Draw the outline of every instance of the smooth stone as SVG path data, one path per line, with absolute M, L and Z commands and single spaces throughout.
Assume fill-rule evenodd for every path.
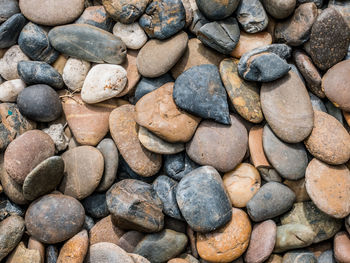
M 310 38 L 310 54 L 312 59 L 316 66 L 322 70 L 326 70 L 330 68 L 339 62 L 344 58 L 347 53 L 350 41 L 350 29 L 342 17 L 340 13 L 333 8 L 327 8 L 318 16 L 315 22 L 312 27 Z
M 244 252 L 247 249 L 251 234 L 252 228 L 248 216 L 242 209 L 232 208 L 232 219 L 224 226 L 212 232 L 205 234 L 197 233 L 197 240 L 196 244 L 199 254 L 201 258 L 211 262 L 230 262 L 240 257 Z
M 12 80 L 6 81 L 1 84 L 0 85 L 0 101 L 5 102 L 16 102 L 18 94 L 26 87 L 26 84 L 20 79 L 14 79 Z
M 185 17 L 185 28 L 187 28 L 192 24 L 193 16 L 193 10 L 192 6 L 194 2 L 193 0 L 181 0 L 182 3 L 184 7 L 186 16 Z
M 312 26 L 316 20 L 318 14 L 316 5 L 313 3 L 306 3 L 297 7 L 292 17 L 291 17 L 285 21 L 278 23 L 275 28 L 275 38 L 277 42 L 285 43 L 290 46 L 300 46 L 308 40 L 310 36 Z
M 109 215 L 109 212 L 107 206 L 106 199 L 106 195 L 103 193 L 94 193 L 82 200 L 82 204 L 87 214 L 96 219 L 101 218 L 103 218 Z
M 200 118 L 193 116 L 178 108 L 174 101 L 173 96 L 174 94 L 173 89 L 174 83 L 167 83 L 161 87 L 145 95 L 137 102 L 135 107 L 136 113 L 136 117 L 135 119 L 138 124 L 146 128 L 157 136 L 166 141 L 172 143 L 183 143 L 190 140 L 195 132 L 200 120 Z M 175 153 L 183 150 L 183 147 L 177 147 Z M 167 153 L 166 152 L 163 151 L 159 153 Z M 170 146 L 174 148 L 175 146 L 168 145 Z M 140 137 L 140 130 L 139 132 L 139 139 Z M 170 153 L 169 149 L 168 153 Z
M 4 22 L 13 15 L 17 13 L 20 13 L 20 10 L 18 4 L 18 0 L 1 0 L 0 3 L 0 23 Z
M 150 38 L 162 39 L 166 39 L 172 36 L 181 30 L 185 26 L 186 12 L 181 0 L 153 0 L 147 7 L 144 13 L 139 20 L 139 24 L 144 30 Z
M 64 128 L 63 124 L 59 123 L 57 124 L 52 124 L 47 128 L 43 129 L 43 131 L 49 135 L 54 142 L 55 144 L 56 150 L 55 152 L 57 153 L 61 151 L 64 151 L 68 146 L 68 144 L 69 140 L 67 136 L 64 132 Z
M 314 156 L 320 160 L 329 164 L 336 165 L 342 164 L 348 161 L 350 157 L 350 135 L 346 130 L 341 124 L 341 123 L 332 116 L 326 113 L 319 111 L 314 111 L 314 126 L 312 131 L 309 137 L 305 139 L 304 143 L 309 152 Z M 328 132 L 332 130 L 332 133 Z
M 283 257 L 282 263 L 319 263 L 314 255 L 314 254 L 306 250 L 292 250 L 292 251 L 285 253 Z
M 64 55 L 65 54 L 60 54 L 57 59 L 53 64 L 52 62 L 52 66 L 62 75 L 63 73 L 63 69 L 68 59 L 68 56 Z
M 0 246 L 0 260 L 4 259 L 11 251 L 15 248 L 22 238 L 23 232 L 24 234 L 25 227 L 23 218 L 19 216 L 14 215 L 7 218 L 0 222 L 0 237 L 1 241 Z
M 247 204 L 247 211 L 250 217 L 254 222 L 258 222 L 278 216 L 288 211 L 292 206 L 295 199 L 295 195 L 294 192 L 284 185 L 276 182 L 268 182 L 262 186 L 256 194 L 250 200 Z
M 350 202 L 349 204 L 350 193 L 348 190 L 350 186 L 350 170 L 344 165 L 332 166 L 322 162 L 315 158 L 309 163 L 305 176 L 306 182 L 306 189 L 311 199 L 321 211 L 335 218 L 343 218 L 350 214 Z
M 337 234 L 334 239 L 334 256 L 337 262 L 349 262 L 350 260 L 350 238 L 349 234 L 343 231 Z
M 22 51 L 18 45 L 14 45 L 7 50 L 2 58 L 0 58 L 0 74 L 3 79 L 8 80 L 16 79 L 20 79 L 20 77 L 17 70 L 17 66 L 20 61 L 29 61 L 29 59 Z
M 20 61 L 17 66 L 18 73 L 21 78 L 27 85 L 40 84 L 45 84 L 55 89 L 62 89 L 64 84 L 61 74 L 58 71 L 48 64 L 44 62 L 34 61 Z
M 96 189 L 96 191 L 102 192 L 108 190 L 110 187 L 114 182 L 117 176 L 117 173 L 119 161 L 119 153 L 117 148 L 113 140 L 109 138 L 105 138 L 98 144 L 96 148 L 101 152 L 104 158 L 104 170 L 102 178 L 99 185 Z
M 45 246 L 39 241 L 34 238 L 30 237 L 28 241 L 28 249 L 33 250 L 34 250 L 38 251 L 40 256 L 41 262 L 45 262 Z
M 6 260 L 6 263 L 41 263 L 41 259 L 39 251 L 32 249 L 27 249 L 22 241 L 19 244 Z
M 22 29 L 25 25 L 27 22 L 26 18 L 21 14 L 14 14 L 4 22 L 0 25 L 0 48 L 6 48 L 11 47 L 11 46 L 16 44 L 19 35 Z
M 238 208 L 245 207 L 248 202 L 256 193 L 260 188 L 261 182 L 260 175 L 258 171 L 255 167 L 250 164 L 246 163 L 241 163 L 232 171 L 225 174 L 223 178 L 223 182 L 226 190 L 230 198 L 231 202 L 233 206 Z
M 103 174 L 104 166 L 104 160 L 103 156 L 100 151 L 95 148 L 91 146 L 79 146 L 63 153 L 62 157 L 64 162 L 64 176 L 60 185 L 59 189 L 63 194 L 71 196 L 79 200 L 84 198 L 92 194 L 99 184 L 101 180 Z
M 257 125 L 255 126 L 254 126 L 249 130 L 248 141 L 249 150 L 251 163 L 258 169 L 272 169 L 272 167 L 267 158 L 264 152 L 263 147 L 263 126 Z
M 296 0 L 263 0 L 262 2 L 267 13 L 273 17 L 277 19 L 284 19 L 290 16 L 293 12 L 295 8 L 296 4 Z
M 116 244 L 118 245 L 119 239 L 126 233 L 117 226 L 112 223 L 112 218 L 110 215 L 98 221 L 90 230 L 89 233 L 90 241 L 90 245 L 91 245 L 102 242 L 107 242 L 111 243 Z
M 127 48 L 132 49 L 138 50 L 139 49 L 146 43 L 148 38 L 146 34 L 137 21 L 131 24 L 125 24 L 118 22 L 114 25 L 113 30 L 113 34 L 121 39 L 125 44 Z
M 312 243 L 318 243 L 325 240 L 332 238 L 340 229 L 342 225 L 341 220 L 332 217 L 326 214 L 319 210 L 313 202 L 309 201 L 310 202 L 302 202 L 294 204 L 292 210 L 287 213 L 281 217 L 281 222 L 283 225 L 296 223 L 311 227 L 311 228 L 316 235 Z
M 135 103 L 139 100 L 145 95 L 159 88 L 165 84 L 169 82 L 174 82 L 174 80 L 169 73 L 168 73 L 156 78 L 148 78 L 142 77 L 140 81 L 138 83 L 136 87 L 135 94 Z
M 187 46 L 188 40 L 188 35 L 182 31 L 171 38 L 164 40 L 158 40 L 154 39 L 150 40 L 143 46 L 138 54 L 137 59 L 137 66 L 138 70 L 142 76 L 150 78 L 158 77 L 168 72 L 178 61 L 185 51 Z
M 282 140 L 288 143 L 297 143 L 303 141 L 311 132 L 313 128 L 313 123 L 314 119 L 312 106 L 310 98 L 304 85 L 300 78 L 293 72 L 289 72 L 286 76 L 278 80 L 268 83 L 263 84 L 260 91 L 260 96 L 262 108 L 264 116 L 274 133 Z
M 189 27 L 190 32 L 196 35 L 201 27 L 207 23 L 211 22 L 200 12 L 200 11 L 195 3 L 193 4 L 194 1 L 193 0 L 189 0 L 191 1 L 191 6 L 194 5 L 193 8 L 193 19 L 191 24 Z
M 203 166 L 196 169 L 184 176 L 178 184 L 176 192 L 176 199 L 182 215 L 188 224 L 194 231 L 206 233 L 216 230 L 230 221 L 232 215 L 230 199 L 226 192 L 221 178 L 218 172 L 213 167 L 207 166 Z M 197 201 L 201 199 L 201 203 Z
M 46 248 L 46 262 L 49 263 L 57 263 L 58 253 L 58 248 L 57 250 L 56 246 L 52 245 L 48 245 Z
M 196 3 L 199 9 L 205 16 L 211 20 L 219 20 L 224 19 L 230 16 L 236 9 L 237 8 L 240 1 L 236 0 L 223 1 L 221 0 L 218 1 L 214 0 L 197 0 Z
M 255 33 L 263 31 L 267 26 L 269 21 L 263 5 L 262 4 L 259 0 L 244 0 L 246 1 L 241 1 L 236 11 L 237 19 L 240 24 L 244 30 L 248 33 Z
M 83 12 L 84 6 L 84 0 L 62 0 L 58 2 L 54 0 L 29 0 L 27 1 L 20 1 L 19 6 L 24 16 L 31 21 L 35 23 L 44 25 L 49 26 L 54 26 L 63 24 L 67 24 L 73 21 Z
M 88 24 L 97 27 L 106 31 L 111 32 L 113 27 L 114 23 L 113 19 L 110 17 L 103 6 L 97 5 L 99 6 L 91 6 L 86 8 L 82 14 L 75 22 L 77 24 Z
M 284 180 L 283 183 L 284 184 L 287 186 L 295 193 L 296 197 L 296 202 L 302 202 L 311 200 L 306 190 L 305 182 L 305 178 L 303 178 L 299 180 Z
M 248 144 L 248 137 L 246 129 L 240 120 L 235 115 L 230 115 L 232 126 L 222 125 L 212 121 L 202 121 L 197 129 L 195 134 L 191 140 L 186 146 L 186 151 L 189 157 L 195 162 L 202 165 L 211 165 L 219 171 L 222 172 L 228 172 L 233 170 L 243 159 L 246 153 Z
M 146 8 L 150 1 L 148 0 L 102 0 L 102 3 L 106 10 L 109 15 L 116 21 L 120 21 L 121 23 L 128 24 L 135 22 L 141 15 L 145 12 Z
M 205 45 L 223 54 L 229 55 L 234 49 L 238 43 L 240 36 L 240 32 L 238 24 L 236 18 L 231 17 L 224 20 L 216 21 L 208 23 L 201 27 L 197 33 L 197 38 Z
M 189 236 L 189 239 L 191 234 L 189 234 L 188 229 L 189 227 L 185 221 L 183 220 L 176 219 L 172 217 L 165 215 L 164 222 L 164 229 L 169 229 L 173 230 L 177 232 L 183 233 Z
M 38 199 L 31 203 L 26 213 L 25 220 L 26 228 L 30 235 L 37 239 L 37 240 L 46 244 L 55 244 L 66 240 L 72 237 L 82 229 L 85 215 L 83 206 L 74 198 L 66 195 L 58 194 L 49 194 Z M 57 231 L 58 228 L 61 231 Z
M 138 243 L 143 239 L 145 235 L 142 233 L 137 231 L 133 231 L 133 230 L 125 233 L 119 240 L 117 244 L 119 246 L 127 252 L 129 253 L 133 252 Z
M 347 1 L 337 0 L 330 0 L 328 3 L 328 7 L 331 7 L 335 9 L 340 13 L 347 24 L 350 28 L 350 17 L 349 13 L 350 7 L 349 3 Z
M 58 119 L 62 114 L 62 107 L 60 99 L 57 93 L 50 86 L 43 84 L 36 84 L 26 88 L 18 95 L 17 100 L 17 104 L 19 109 L 22 114 L 32 120 L 42 122 L 48 122 Z
M 121 39 L 106 31 L 91 25 L 83 24 L 72 24 L 53 28 L 48 34 L 50 42 L 54 48 L 60 52 L 72 57 L 73 57 L 96 63 L 101 63 L 120 64 L 124 62 L 126 55 L 126 47 Z
M 165 229 L 158 233 L 150 234 L 146 235 L 136 247 L 132 253 L 138 254 L 144 257 L 150 261 L 156 263 L 165 262 L 175 257 L 180 254 L 187 245 L 188 239 L 186 235 L 169 229 Z
M 194 163 L 187 155 L 184 151 L 180 153 L 172 155 L 165 155 L 164 158 L 164 169 L 167 175 L 172 178 L 178 181 L 179 181 L 187 174 L 195 169 L 199 167 L 198 164 Z
M 64 167 L 64 163 L 62 158 L 58 156 L 53 156 L 43 161 L 34 168 L 26 177 L 23 184 L 23 194 L 26 199 L 31 201 L 45 194 L 47 194 L 54 190 L 58 185 L 63 177 Z
M 73 58 L 69 58 L 65 64 L 63 71 L 62 77 L 65 84 L 70 90 L 75 91 L 79 91 L 83 86 L 84 81 L 89 71 L 91 66 L 90 62 L 79 59 Z
M 178 77 L 175 82 L 173 96 L 176 105 L 180 108 L 190 113 L 205 119 L 210 119 L 223 124 L 229 124 L 231 123 L 230 119 L 226 92 L 224 87 L 221 82 L 219 70 L 215 65 L 206 64 L 204 65 L 195 66 L 187 70 Z
M 1 221 L 10 216 L 17 215 L 23 217 L 24 215 L 25 210 L 23 209 L 19 206 L 14 203 L 12 203 L 7 199 L 0 201 L 0 219 Z
M 33 60 L 47 62 L 45 63 L 51 64 L 58 59 L 59 54 L 52 46 L 49 41 L 48 35 L 47 31 L 43 28 L 35 24 L 30 22 L 23 29 L 20 34 L 18 39 L 18 43 L 21 49 L 27 56 Z
M 139 255 L 131 253 L 127 254 L 131 257 L 134 262 L 135 263 L 150 263 L 150 261 L 149 261 L 145 258 Z
M 157 178 L 153 183 L 153 188 L 161 200 L 163 204 L 163 208 L 164 214 L 176 219 L 183 220 L 182 216 L 177 203 L 176 198 L 176 191 L 178 183 L 174 180 L 167 176 L 163 175 L 158 177 Z
M 122 249 L 118 246 L 112 243 L 104 242 L 99 242 L 101 243 L 94 244 L 89 247 L 89 250 L 84 262 L 89 263 L 112 263 L 110 262 L 119 263 L 134 263 L 134 262 L 130 256 Z
M 153 153 L 145 149 L 141 144 L 138 138 L 138 126 L 135 120 L 136 116 L 135 107 L 131 105 L 123 105 L 114 110 L 111 114 L 109 118 L 110 133 L 117 146 L 120 153 L 126 162 L 134 172 L 143 177 L 149 177 L 156 174 L 161 167 L 161 155 Z
M 145 232 L 156 232 L 162 230 L 164 223 L 164 216 L 162 212 L 163 205 L 161 200 L 153 189 L 152 186 L 144 182 L 132 179 L 125 179 L 113 185 L 108 191 L 106 196 L 108 209 L 112 215 L 113 222 L 120 227 L 126 229 L 130 229 Z
M 89 241 L 89 239 L 88 234 L 86 230 L 82 230 L 82 231 L 78 233 L 70 239 L 67 241 L 65 243 L 61 249 L 57 260 L 57 263 L 82 263 L 88 251 Z
M 318 260 L 317 262 L 320 263 L 336 263 L 333 252 L 332 250 L 328 250 L 324 252 L 318 257 L 317 261 Z

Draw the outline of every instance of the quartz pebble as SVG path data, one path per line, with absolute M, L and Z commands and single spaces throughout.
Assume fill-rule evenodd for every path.
M 125 44 L 127 48 L 134 49 L 136 50 L 141 48 L 147 41 L 147 39 L 148 39 L 146 34 L 139 24 L 139 23 L 135 22 L 131 24 L 125 24 L 118 22 L 114 25 L 113 30 L 113 34 L 121 39 Z
M 91 67 L 90 62 L 79 59 L 73 58 L 69 58 L 65 64 L 63 71 L 62 77 L 65 84 L 69 89 L 73 91 L 77 91 L 81 89 L 83 85 L 85 79 Z

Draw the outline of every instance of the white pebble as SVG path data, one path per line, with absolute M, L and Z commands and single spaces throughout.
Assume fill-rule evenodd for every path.
M 143 29 L 141 27 L 137 22 L 130 24 L 125 24 L 118 22 L 114 26 L 113 30 L 113 34 L 118 37 L 120 37 L 127 47 L 127 48 L 134 49 L 140 49 L 147 41 L 147 36 Z
M 68 137 L 65 135 L 64 130 L 64 126 L 60 123 L 56 124 L 53 124 L 48 127 L 48 128 L 42 130 L 46 133 L 51 137 L 55 144 L 56 150 L 56 152 L 62 151 L 66 149 L 68 145 L 69 141 Z
M 5 102 L 15 102 L 17 99 L 18 94 L 26 87 L 26 84 L 20 79 L 16 79 L 12 80 L 6 81 L 0 85 L 0 101 Z
M 69 89 L 73 91 L 77 90 L 77 91 L 81 89 L 83 85 L 85 79 L 91 67 L 91 66 L 90 62 L 84 60 L 73 58 L 69 58 L 66 63 L 64 67 L 62 76 L 65 84 Z
M 0 59 L 0 75 L 6 80 L 18 79 L 20 78 L 18 74 L 17 67 L 18 62 L 23 60 L 28 61 L 29 61 L 29 59 L 22 51 L 18 45 L 13 46 L 7 50 L 3 57 L 3 58 Z

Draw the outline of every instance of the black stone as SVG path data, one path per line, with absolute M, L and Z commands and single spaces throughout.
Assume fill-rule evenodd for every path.
M 22 115 L 31 119 L 35 121 L 44 122 L 49 122 L 54 120 L 60 117 L 62 113 L 62 106 L 58 94 L 50 87 L 46 85 L 42 84 L 38 84 L 26 88 L 18 95 L 17 102 L 18 107 Z
M 81 16 L 74 22 L 77 24 L 88 24 L 110 32 L 112 31 L 114 25 L 114 21 L 113 20 L 107 13 L 104 7 L 102 6 L 93 6 L 85 9 Z
M 227 1 L 221 0 L 196 0 L 197 5 L 200 11 L 207 17 L 212 20 L 221 20 L 226 18 L 230 16 L 236 9 L 240 1 L 241 0 L 231 0 Z
M 169 229 L 173 230 L 177 232 L 184 233 L 186 234 L 187 223 L 185 221 L 176 219 L 168 216 L 165 216 L 164 221 L 164 229 Z
M 94 220 L 89 216 L 85 215 L 85 219 L 83 227 L 85 229 L 89 232 L 93 227 L 95 224 Z
M 22 29 L 25 25 L 27 22 L 26 18 L 21 14 L 14 14 L 8 19 L 3 23 L 0 26 L 0 48 L 7 48 L 11 46 L 16 44 L 17 40 L 18 37 Z
M 179 181 L 187 174 L 200 166 L 194 162 L 189 158 L 185 152 L 181 152 L 181 153 L 170 155 L 165 155 L 164 158 L 164 169 L 167 175 L 172 178 Z
M 13 15 L 21 12 L 19 8 L 18 1 L 19 0 L 0 0 L 0 23 L 4 22 L 5 21 Z
M 98 219 L 98 218 L 102 218 L 108 216 L 109 212 L 107 206 L 106 199 L 106 195 L 103 193 L 95 193 L 82 200 L 82 205 L 83 205 L 86 212 L 92 217 Z
M 266 28 L 268 24 L 268 17 L 262 4 L 259 0 L 242 0 L 239 5 L 236 11 L 237 20 L 245 31 L 248 33 L 255 33 L 263 31 Z
M 174 87 L 173 96 L 176 105 L 180 108 L 188 112 L 206 119 L 211 119 L 223 124 L 231 124 L 228 107 L 226 91 L 222 83 L 218 69 L 215 65 L 204 64 L 204 65 L 195 66 L 185 71 L 176 79 Z
M 13 215 L 17 215 L 23 217 L 25 212 L 21 207 L 12 202 L 8 200 L 4 200 L 0 201 L 0 221 L 1 221 L 8 217 Z
M 46 261 L 44 262 L 49 263 L 56 263 L 58 258 L 58 250 L 56 246 L 52 245 L 48 245 L 46 248 Z
M 20 77 L 27 85 L 40 84 L 45 84 L 50 86 L 56 89 L 63 89 L 64 83 L 61 74 L 54 68 L 45 62 L 33 61 L 20 61 L 17 66 L 18 73 Z

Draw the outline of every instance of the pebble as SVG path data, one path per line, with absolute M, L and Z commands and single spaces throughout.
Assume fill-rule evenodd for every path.
M 150 261 L 149 261 L 145 258 L 139 255 L 131 253 L 127 254 L 133 259 L 134 263 L 150 263 Z
M 110 215 L 104 218 L 103 218 L 94 225 L 91 229 L 89 233 L 90 240 L 90 245 L 91 245 L 102 242 L 107 242 L 111 243 L 116 244 L 118 245 L 119 239 L 123 236 L 125 232 L 118 227 L 114 225 L 112 221 L 112 217 Z
M 272 254 L 266 262 L 267 263 L 283 263 L 282 260 L 282 256 L 281 256 L 277 254 Z
M 207 166 L 203 166 L 194 170 L 183 177 L 177 187 L 176 194 L 176 199 L 182 215 L 188 224 L 194 231 L 206 233 L 217 229 L 229 222 L 232 216 L 230 199 L 226 192 L 221 178 L 218 172 L 213 167 Z M 201 203 L 197 201 L 201 199 Z
M 252 127 L 249 131 L 248 142 L 249 150 L 251 162 L 258 170 L 266 168 L 267 169 L 271 169 L 272 167 L 267 159 L 263 149 L 263 126 L 257 125 Z
M 14 79 L 12 80 L 6 81 L 1 84 L 0 85 L 0 101 L 5 102 L 16 102 L 18 94 L 26 87 L 26 84 L 20 79 Z
M 55 120 L 61 116 L 62 112 L 62 106 L 58 94 L 50 86 L 43 84 L 36 84 L 26 88 L 21 92 L 19 94 L 17 98 L 17 104 L 19 109 L 22 114 L 32 120 L 42 122 L 49 122 Z
M 187 46 L 188 40 L 188 36 L 185 32 L 181 31 L 181 32 L 172 37 L 165 40 L 159 40 L 153 39 L 149 41 L 143 46 L 138 54 L 137 59 L 137 66 L 138 70 L 142 76 L 150 78 L 158 77 L 164 74 L 170 70 L 178 61 L 185 51 Z
M 121 97 L 128 94 L 129 95 L 133 95 L 135 91 L 135 88 L 137 84 L 141 77 L 141 75 L 138 71 L 137 66 L 137 59 L 138 51 L 134 50 L 128 50 L 127 56 L 125 61 L 121 66 L 126 70 L 127 74 L 127 83 L 125 87 L 122 92 L 117 95 L 117 97 Z
M 321 211 L 335 218 L 345 218 L 350 212 L 350 204 L 349 202 L 350 194 L 348 190 L 350 186 L 350 172 L 345 165 L 333 166 L 327 164 L 314 158 L 309 164 L 306 170 L 305 178 L 306 180 L 306 189 L 311 199 Z
M 153 0 L 147 7 L 144 14 L 141 17 L 139 21 L 140 26 L 141 26 L 150 38 L 162 39 L 166 39 L 172 36 L 181 30 L 185 26 L 186 12 L 181 0 Z
M 316 66 L 322 70 L 326 70 L 330 68 L 334 65 L 341 61 L 345 56 L 347 52 L 349 46 L 350 38 L 350 29 L 345 22 L 340 13 L 333 8 L 327 8 L 318 16 L 315 22 L 312 27 L 310 38 L 310 54 L 312 59 Z
M 73 21 L 83 12 L 84 6 L 84 0 L 63 0 L 59 2 L 52 0 L 30 0 L 26 1 L 20 1 L 19 6 L 24 16 L 31 21 L 35 23 L 44 25 L 49 26 L 53 26 L 65 24 L 69 23 Z
M 310 199 L 310 198 L 306 190 L 305 182 L 305 178 L 301 178 L 303 179 L 295 180 L 284 180 L 283 184 L 284 184 L 287 186 L 295 193 L 296 197 L 296 202 L 300 202 L 309 201 Z
M 157 89 L 165 84 L 169 82 L 174 82 L 174 81 L 170 74 L 168 73 L 167 73 L 159 77 L 153 78 L 148 78 L 142 77 L 140 81 L 138 83 L 136 87 L 135 94 L 135 102 L 137 102 L 145 95 Z
M 138 50 L 138 49 L 142 48 L 147 41 L 148 39 L 146 34 L 138 22 L 136 22 L 129 24 L 124 24 L 120 22 L 118 22 L 114 25 L 113 30 L 113 34 L 121 39 L 125 44 L 127 48 L 132 49 Z
M 103 174 L 104 166 L 104 161 L 103 156 L 100 151 L 95 148 L 91 146 L 79 146 L 63 153 L 62 157 L 64 162 L 64 176 L 60 185 L 59 190 L 64 194 L 71 196 L 80 200 L 92 194 L 99 184 L 101 180 Z
M 168 263 L 188 263 L 190 262 L 186 260 L 181 258 L 174 258 L 170 260 L 169 259 Z
M 343 231 L 337 234 L 334 239 L 334 256 L 338 263 L 339 262 L 349 262 L 350 260 L 350 238 L 349 234 Z
M 181 153 L 170 155 L 165 155 L 164 158 L 164 169 L 167 175 L 172 178 L 178 181 L 179 181 L 187 174 L 199 167 L 198 165 L 191 160 L 185 152 L 181 152 Z
M 8 80 L 16 79 L 20 79 L 20 77 L 17 70 L 17 66 L 19 62 L 24 60 L 27 61 L 30 59 L 23 53 L 18 45 L 14 45 L 7 50 L 2 58 L 0 58 L 0 74 L 3 79 Z
M 236 9 L 237 8 L 240 1 L 236 0 L 223 1 L 221 0 L 217 1 L 213 0 L 205 1 L 207 0 L 198 0 L 196 2 L 199 9 L 205 16 L 211 20 L 219 20 L 224 19 L 230 16 Z
M 75 22 L 77 24 L 88 24 L 97 27 L 106 31 L 111 32 L 113 27 L 114 23 L 113 19 L 110 17 L 103 6 L 91 6 L 86 8 L 82 14 Z
M 272 82 L 263 84 L 260 91 L 261 105 L 266 120 L 273 131 L 280 139 L 288 143 L 297 143 L 302 141 L 312 132 L 314 118 L 312 106 L 310 98 L 304 85 L 300 78 L 293 72 L 289 72 L 287 75 L 280 79 Z
M 117 243 L 118 247 L 119 246 L 127 252 L 130 253 L 132 253 L 139 242 L 143 239 L 145 235 L 143 233 L 136 231 L 132 231 L 134 230 L 126 232 L 122 237 L 121 237 Z
M 134 179 L 142 181 L 148 183 L 152 183 L 159 174 L 157 173 L 152 176 L 146 177 L 140 175 L 134 172 L 126 162 L 122 156 L 121 154 L 120 157 L 120 164 L 118 170 L 118 178 L 119 180 L 128 179 Z
M 295 199 L 295 195 L 294 192 L 284 185 L 276 182 L 268 182 L 262 186 L 256 194 L 250 200 L 247 204 L 247 211 L 250 217 L 254 222 L 258 222 L 275 217 L 284 213 L 288 211 L 292 206 Z
M 55 263 L 57 262 L 58 254 L 58 250 L 55 246 L 51 245 L 48 245 L 46 248 L 46 262 L 49 263 Z
M 302 250 L 294 250 L 284 254 L 283 259 L 283 263 L 318 263 L 317 259 L 316 258 L 313 253 L 308 252 L 310 251 Z
M 11 47 L 11 46 L 16 44 L 19 35 L 22 29 L 25 25 L 27 22 L 26 18 L 21 14 L 18 14 L 18 13 L 13 15 L 0 25 L 0 48 L 6 48 Z
M 297 0 L 264 0 L 262 2 L 268 14 L 277 19 L 284 19 L 290 16 L 293 12 L 295 8 Z
M 328 250 L 324 252 L 318 257 L 318 263 L 336 263 L 333 252 L 333 250 Z
M 193 19 L 191 24 L 189 27 L 190 32 L 191 32 L 196 35 L 201 27 L 207 23 L 209 23 L 209 21 L 199 10 L 196 4 L 193 0 L 191 0 L 191 5 L 193 5 Z
M 89 250 L 84 262 L 89 263 L 93 263 L 97 262 L 102 263 L 118 262 L 129 263 L 134 263 L 134 262 L 130 256 L 122 249 L 118 246 L 112 243 L 104 242 L 99 242 L 101 243 L 94 244 L 89 247 Z
M 106 202 L 106 195 L 103 193 L 94 193 L 82 200 L 82 205 L 83 205 L 86 212 L 88 214 L 92 217 L 97 219 L 99 218 L 103 218 L 109 215 L 109 213 Z
M 89 240 L 88 234 L 86 230 L 83 230 L 74 236 L 65 243 L 61 249 L 57 260 L 57 263 L 79 263 L 83 262 L 88 250 Z
M 26 213 L 25 220 L 26 228 L 30 235 L 37 239 L 37 240 L 46 244 L 55 244 L 66 240 L 72 237 L 79 232 L 83 225 L 85 215 L 83 206 L 74 198 L 66 195 L 58 194 L 49 194 L 38 199 L 30 205 Z M 56 230 L 60 228 L 60 232 Z
M 68 138 L 64 132 L 64 127 L 62 124 L 58 123 L 59 124 L 53 124 L 48 127 L 48 128 L 42 130 L 49 135 L 54 142 L 55 143 L 56 151 L 55 150 L 56 153 L 64 150 L 68 147 L 68 143 L 69 139 Z
M 136 247 L 133 252 L 144 257 L 150 261 L 156 263 L 165 262 L 175 257 L 180 254 L 187 245 L 188 239 L 186 235 L 169 229 L 165 229 L 160 232 L 146 235 Z
M 17 0 L 1 0 L 0 3 L 0 23 L 4 22 L 13 15 L 17 13 L 20 13 L 20 11 Z
M 70 90 L 75 91 L 79 91 L 83 86 L 84 81 L 89 71 L 91 66 L 90 62 L 79 59 L 73 58 L 69 58 L 66 63 L 63 69 L 63 72 L 62 77 L 65 84 Z
M 222 125 L 212 121 L 202 121 L 197 129 L 195 134 L 191 140 L 186 146 L 186 151 L 189 157 L 195 162 L 202 165 L 210 165 L 221 172 L 228 172 L 233 170 L 243 159 L 246 153 L 248 144 L 248 137 L 246 129 L 240 120 L 235 115 L 230 115 L 232 126 Z
M 255 33 L 263 31 L 267 26 L 268 24 L 268 17 L 262 4 L 259 0 L 244 0 L 246 1 L 241 1 L 236 11 L 237 19 L 240 24 L 245 32 L 250 33 Z
M 126 47 L 121 39 L 106 31 L 91 25 L 83 24 L 72 24 L 68 25 L 52 28 L 48 34 L 50 42 L 54 48 L 60 52 L 73 57 L 96 63 L 102 63 L 119 64 L 123 63 L 126 57 Z
M 31 249 L 27 249 L 24 244 L 23 242 L 20 242 L 18 246 L 16 248 L 10 255 L 7 259 L 6 263 L 40 263 L 41 261 L 41 259 L 39 251 Z
M 24 215 L 24 209 L 14 203 L 12 203 L 8 200 L 7 199 L 5 200 L 0 201 L 0 219 L 1 221 L 10 216 L 17 215 L 23 217 Z
M 103 5 L 106 10 L 111 17 L 116 21 L 120 21 L 122 23 L 126 24 L 130 24 L 134 22 L 145 12 L 146 8 L 150 1 L 148 0 L 102 0 Z
M 61 74 L 54 68 L 48 64 L 44 62 L 34 61 L 20 61 L 17 66 L 18 73 L 20 77 L 27 85 L 40 84 L 45 84 L 55 89 L 62 89 L 64 84 Z

